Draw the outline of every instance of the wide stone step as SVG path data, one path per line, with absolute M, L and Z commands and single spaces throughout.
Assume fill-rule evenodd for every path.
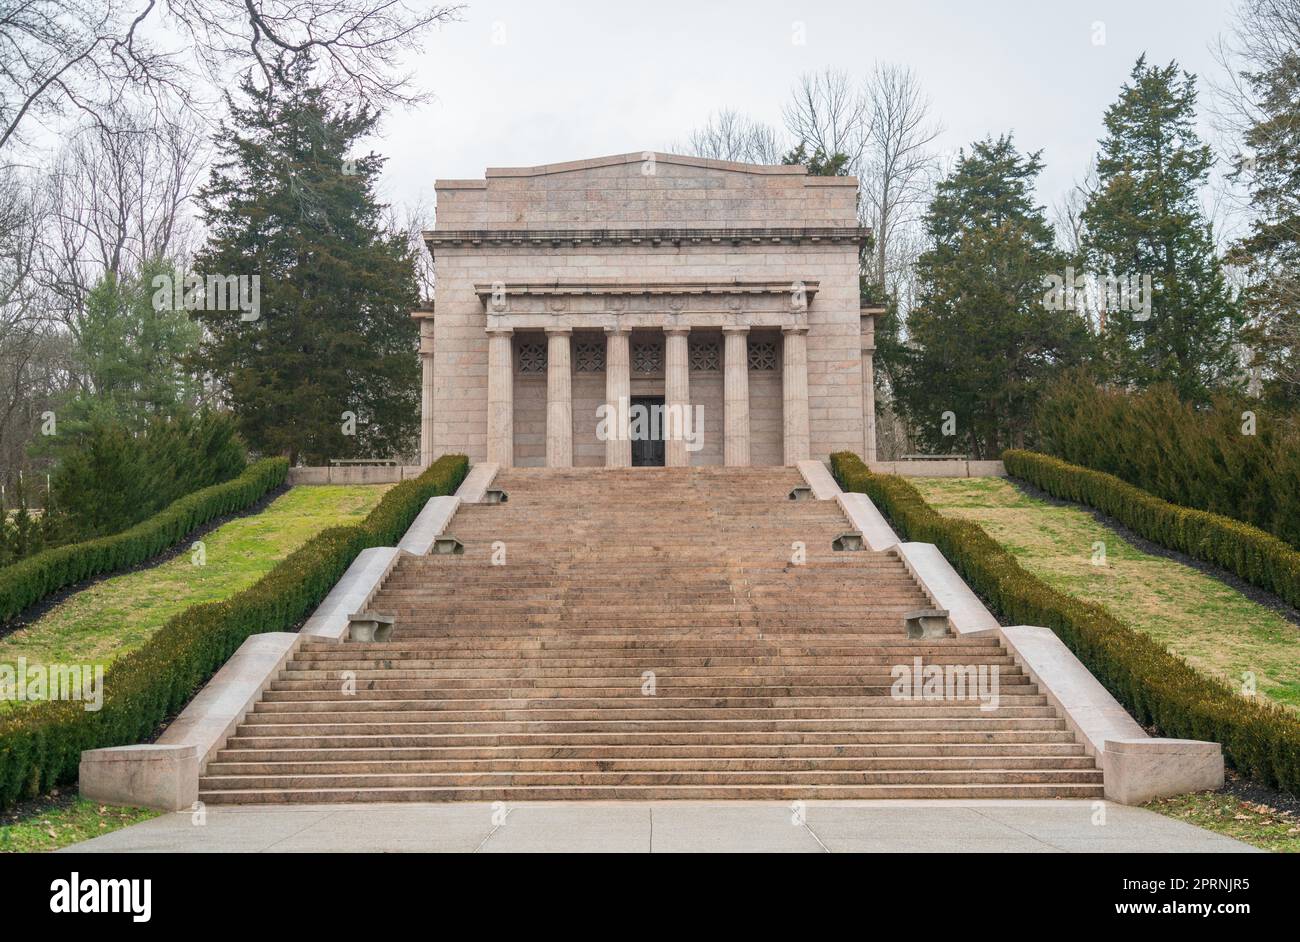
M 688 757 L 656 759 L 648 757 L 626 758 L 598 757 L 583 759 L 478 758 L 451 760 L 407 760 L 390 758 L 381 760 L 261 761 L 215 761 L 207 767 L 204 778 L 210 782 L 227 777 L 318 775 L 366 775 L 499 773 L 503 772 L 540 773 L 683 772 L 774 772 L 782 775 L 793 772 L 878 772 L 996 770 L 1031 771 L 1096 771 L 1095 761 L 1086 756 L 1016 756 L 999 755 L 984 757 L 794 757 L 760 758 Z
M 298 651 L 311 656 L 348 652 L 369 655 L 408 653 L 430 655 L 449 651 L 470 652 L 497 650 L 518 651 L 578 651 L 589 654 L 605 651 L 682 653 L 843 654 L 867 654 L 889 649 L 925 652 L 936 650 L 998 654 L 1003 651 L 995 638 L 964 638 L 951 635 L 922 644 L 907 638 L 897 629 L 886 633 L 866 633 L 832 637 L 788 635 L 776 637 L 719 638 L 700 634 L 669 637 L 603 633 L 575 635 L 563 632 L 541 636 L 501 634 L 478 637 L 469 636 L 439 637 L 417 640 L 400 638 L 386 642 L 304 643 Z
M 1101 771 L 1094 769 L 964 769 L 952 771 L 920 770 L 891 771 L 831 770 L 773 772 L 769 771 L 595 772 L 502 772 L 322 774 L 301 773 L 290 775 L 203 775 L 200 790 L 222 791 L 249 788 L 297 789 L 467 787 L 497 787 L 583 785 L 735 785 L 758 784 L 802 785 L 854 785 L 1101 784 Z
M 368 658 L 345 657 L 332 659 L 317 657 L 310 661 L 291 661 L 288 670 L 332 668 L 361 670 L 386 667 L 427 668 L 477 668 L 522 669 L 544 665 L 553 668 L 567 667 L 601 671 L 620 670 L 641 672 L 650 669 L 657 670 L 669 667 L 710 667 L 731 669 L 746 666 L 766 666 L 826 668 L 866 668 L 881 664 L 887 669 L 910 661 L 884 655 L 867 656 L 797 657 L 724 655 L 708 656 L 628 655 L 620 657 L 575 658 L 558 655 L 524 656 L 502 652 L 501 656 L 422 658 L 418 657 Z M 1009 668 L 1013 663 L 1010 657 L 981 656 L 977 662 L 958 654 L 948 655 L 925 655 L 925 666 L 941 666 L 996 665 Z
M 607 682 L 597 685 L 556 686 L 519 684 L 511 687 L 458 684 L 440 681 L 421 684 L 412 680 L 358 678 L 353 681 L 274 681 L 265 699 L 269 702 L 324 701 L 361 697 L 367 700 L 434 700 L 479 699 L 501 701 L 532 699 L 618 698 L 641 694 L 643 682 L 635 677 L 617 686 Z M 833 698 L 837 703 L 848 697 L 863 697 L 875 700 L 892 697 L 894 692 L 888 679 L 873 685 L 856 684 L 844 685 L 827 684 L 746 686 L 742 685 L 710 686 L 684 684 L 680 682 L 657 684 L 656 696 L 720 699 L 735 698 Z M 1000 698 L 1037 696 L 1037 690 L 1022 675 L 1012 684 L 1000 678 L 1000 684 L 1008 689 L 1000 690 Z
M 469 639 L 399 639 L 385 643 L 365 642 L 304 646 L 301 653 L 314 659 L 396 657 L 413 658 L 471 654 L 486 659 L 500 654 L 530 657 L 553 654 L 560 657 L 578 654 L 589 657 L 648 656 L 686 656 L 841 657 L 878 656 L 895 653 L 902 657 L 949 655 L 1001 657 L 1004 651 L 995 641 L 969 640 L 953 636 L 921 642 L 908 639 L 900 632 L 888 637 L 874 637 L 861 641 L 825 641 L 815 638 L 799 641 L 792 638 L 776 642 L 763 640 L 730 642 L 721 640 L 689 639 L 669 641 L 629 638 L 619 642 L 588 638 L 553 638 L 533 640 L 485 639 L 477 648 Z
M 385 720 L 360 714 L 350 717 L 295 714 L 255 714 L 237 728 L 238 735 L 314 736 L 424 734 L 498 734 L 511 733 L 568 734 L 597 732 L 611 735 L 664 730 L 727 733 L 754 731 L 806 732 L 827 731 L 844 734 L 856 731 L 917 733 L 947 731 L 994 731 L 1065 730 L 1064 721 L 1053 716 L 1005 718 L 976 712 L 971 716 L 864 718 L 829 717 L 699 718 L 649 717 L 584 719 L 536 718 L 525 720 L 456 718 L 445 716 L 438 719 L 394 718 Z
M 747 745 L 733 743 L 656 745 L 652 744 L 523 745 L 423 747 L 417 746 L 378 748 L 363 746 L 344 748 L 318 746 L 308 749 L 293 745 L 277 748 L 235 748 L 237 740 L 217 754 L 216 761 L 226 763 L 389 762 L 417 761 L 534 760 L 666 760 L 679 761 L 739 759 L 773 760 L 803 758 L 807 759 L 921 761 L 944 758 L 971 758 L 1001 762 L 1005 757 L 1082 760 L 1090 767 L 1094 761 L 1076 742 L 932 743 L 907 742 L 892 744 L 826 743 Z
M 843 716 L 890 715 L 890 710 L 909 715 L 927 715 L 920 711 L 952 706 L 956 710 L 972 707 L 1002 715 L 1020 715 L 1012 711 L 1047 705 L 1046 697 L 1033 691 L 999 694 L 995 709 L 984 710 L 989 705 L 977 699 L 974 688 L 961 699 L 895 699 L 887 687 L 873 695 L 858 690 L 845 695 L 827 695 L 822 691 L 805 696 L 786 696 L 776 692 L 749 696 L 691 696 L 687 692 L 669 688 L 654 695 L 637 696 L 636 692 L 621 692 L 602 697 L 583 690 L 578 696 L 544 697 L 528 691 L 525 696 L 504 698 L 423 696 L 401 698 L 382 696 L 382 692 L 359 690 L 354 693 L 323 691 L 310 692 L 304 697 L 293 691 L 268 691 L 254 712 L 400 712 L 404 715 L 422 711 L 503 711 L 536 710 L 592 711 L 601 710 L 692 710 L 726 711 L 766 709 L 832 710 Z
M 960 800 L 995 799 L 1103 798 L 1102 784 L 1049 784 L 931 785 L 876 786 L 776 785 L 692 786 L 686 785 L 626 786 L 568 786 L 437 788 L 352 788 L 294 789 L 252 788 L 244 790 L 200 790 L 199 799 L 210 804 L 344 803 L 349 802 L 520 801 L 677 800 L 822 800 L 937 799 Z
M 324 749 L 372 748 L 495 748 L 525 746 L 557 749 L 580 747 L 698 746 L 711 749 L 734 746 L 754 747 L 827 745 L 838 747 L 857 745 L 910 747 L 918 742 L 937 747 L 956 745 L 1023 748 L 1027 744 L 1080 746 L 1063 724 L 1055 728 L 1031 730 L 1022 728 L 958 730 L 943 727 L 905 730 L 768 730 L 747 728 L 719 731 L 707 731 L 668 725 L 622 732 L 610 729 L 547 731 L 529 729 L 501 732 L 484 731 L 454 732 L 435 725 L 416 732 L 385 729 L 375 733 L 358 732 L 355 727 L 343 727 L 341 732 L 330 733 L 308 726 L 297 732 L 287 727 L 271 725 L 242 730 L 227 743 L 231 749 L 319 748 Z

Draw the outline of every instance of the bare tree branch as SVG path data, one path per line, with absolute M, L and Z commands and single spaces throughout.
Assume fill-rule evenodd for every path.
M 429 0 L 0 0 L 0 149 L 18 138 L 31 121 L 64 116 L 71 109 L 97 118 L 132 92 L 150 98 L 160 107 L 168 102 L 195 105 L 194 88 L 201 77 L 221 89 L 234 74 L 252 70 L 266 87 L 274 83 L 273 61 L 282 53 L 310 53 L 317 66 L 322 87 L 365 105 L 417 102 L 424 97 L 397 68 L 402 55 L 416 48 L 428 28 L 458 19 L 461 6 L 439 6 Z M 146 26 L 152 35 L 176 35 L 180 51 L 160 49 L 160 41 L 143 38 Z

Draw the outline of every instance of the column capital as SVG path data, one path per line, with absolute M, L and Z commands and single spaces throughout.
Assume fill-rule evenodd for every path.
M 737 334 L 741 335 L 748 334 L 750 330 L 749 325 L 728 325 L 721 328 L 722 334 Z
M 633 331 L 631 327 L 624 324 L 619 324 L 612 326 L 606 326 L 602 329 L 607 336 L 629 335 Z
M 498 326 L 488 325 L 485 330 L 487 334 L 492 335 L 510 337 L 514 332 L 514 328 L 509 326 Z
M 678 335 L 685 336 L 689 334 L 691 329 L 689 325 L 664 325 L 663 330 L 666 335 L 673 336 Z
M 545 332 L 548 336 L 567 336 L 572 334 L 572 328 L 565 326 L 548 326 L 544 328 Z
M 810 331 L 807 325 L 788 325 L 781 328 L 782 333 L 785 334 L 805 335 Z

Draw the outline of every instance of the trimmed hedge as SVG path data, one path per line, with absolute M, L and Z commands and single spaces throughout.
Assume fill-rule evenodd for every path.
M 465 477 L 469 463 L 463 455 L 447 455 L 439 459 L 417 478 L 393 486 L 361 524 L 325 530 L 287 557 L 251 587 L 225 601 L 196 605 L 173 617 L 138 650 L 122 657 L 105 672 L 103 709 L 94 713 L 84 711 L 79 701 L 46 701 L 0 719 L 0 808 L 22 797 L 39 795 L 59 783 L 75 779 L 82 750 L 140 742 L 148 737 L 170 716 L 175 715 L 251 634 L 294 629 L 325 597 L 360 552 L 369 547 L 395 545 L 431 496 L 451 494 Z
M 1242 773 L 1262 783 L 1300 794 L 1300 718 L 1270 703 L 1240 696 L 1221 682 L 1201 674 L 1146 635 L 1134 630 L 1101 606 L 1066 595 L 1024 570 L 1013 556 L 973 521 L 944 517 L 927 504 L 918 491 L 902 477 L 874 474 L 851 452 L 832 454 L 832 468 L 843 489 L 866 493 L 909 540 L 934 543 L 980 596 L 1010 622 L 1051 628 L 1111 693 L 1144 725 L 1153 726 L 1166 736 L 1221 742 L 1227 760 Z
M 1135 391 L 1099 386 L 1085 371 L 1067 371 L 1051 385 L 1035 409 L 1035 450 L 1118 478 L 1170 503 L 1236 519 L 1273 534 L 1300 551 L 1300 412 L 1270 411 L 1258 400 L 1236 395 L 1218 395 L 1202 406 L 1182 402 L 1173 388 L 1166 383 Z M 1255 427 L 1245 434 L 1246 413 L 1255 414 Z
M 1008 474 L 1023 479 L 1058 498 L 1083 503 L 1111 517 L 1148 540 L 1220 567 L 1300 608 L 1300 553 L 1280 538 L 1241 521 L 1168 502 L 1107 473 L 1091 470 L 1050 456 L 1022 450 L 1009 450 L 1001 455 Z
M 285 481 L 289 462 L 284 458 L 268 458 L 255 463 L 234 479 L 207 487 L 177 499 L 157 514 L 119 533 L 45 550 L 0 570 L 0 623 L 11 620 L 25 609 L 58 590 L 92 577 L 129 568 L 147 560 L 173 546 L 198 527 L 221 516 L 247 508 Z

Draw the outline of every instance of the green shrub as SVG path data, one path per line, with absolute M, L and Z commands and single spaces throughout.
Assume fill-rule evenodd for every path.
M 247 508 L 286 479 L 288 464 L 285 458 L 270 458 L 252 464 L 237 478 L 186 495 L 152 517 L 122 532 L 87 541 L 59 546 L 30 556 L 0 570 L 0 623 L 11 620 L 25 609 L 58 590 L 95 576 L 130 568 L 173 546 L 198 527 L 220 516 Z
M 50 485 L 65 541 L 83 541 L 121 531 L 154 515 L 185 495 L 234 478 L 246 469 L 246 452 L 236 433 L 234 420 L 229 414 L 205 411 L 196 414 L 154 419 L 140 429 L 134 429 L 119 417 L 98 415 L 83 426 L 61 433 L 51 448 L 56 462 Z
M 75 779 L 82 750 L 140 742 L 151 735 L 167 718 L 175 714 L 252 633 L 293 630 L 325 597 L 360 552 L 369 547 L 395 545 L 430 497 L 452 493 L 464 478 L 469 463 L 464 456 L 448 455 L 435 462 L 419 477 L 392 487 L 361 524 L 325 530 L 287 557 L 251 587 L 225 601 L 197 605 L 173 617 L 139 649 L 115 661 L 105 673 L 103 709 L 87 713 L 79 701 L 49 701 L 0 717 L 0 808 L 20 798 L 40 794 L 59 783 Z
M 902 477 L 872 474 L 855 454 L 841 452 L 831 456 L 834 473 L 844 489 L 866 493 L 907 539 L 933 543 L 993 609 L 1013 623 L 1050 627 L 1141 724 L 1155 727 L 1164 736 L 1221 742 L 1227 760 L 1242 773 L 1265 784 L 1300 794 L 1300 718 L 1274 705 L 1240 696 L 1223 684 L 1201 674 L 1146 635 L 1136 631 L 1101 606 L 1063 594 L 1023 569 L 1014 557 L 974 522 L 944 517 L 927 504 L 918 491 Z
M 1150 541 L 1229 570 L 1248 582 L 1277 595 L 1292 605 L 1300 608 L 1300 553 L 1279 538 L 1235 519 L 1172 504 L 1123 481 L 1112 475 L 1074 465 L 1053 457 L 1020 450 L 1009 450 L 1001 456 L 1009 474 L 1023 479 L 1058 498 L 1079 502 L 1101 511 Z
M 1052 386 L 1035 411 L 1036 450 L 1115 477 L 1176 505 L 1210 512 L 1251 524 L 1300 549 L 1300 416 L 1265 411 L 1257 401 L 1221 395 L 1200 409 L 1180 401 L 1171 387 L 1160 385 L 1138 393 L 1102 388 L 1081 372 L 1069 372 Z M 1254 434 L 1243 434 L 1245 412 L 1255 413 Z

